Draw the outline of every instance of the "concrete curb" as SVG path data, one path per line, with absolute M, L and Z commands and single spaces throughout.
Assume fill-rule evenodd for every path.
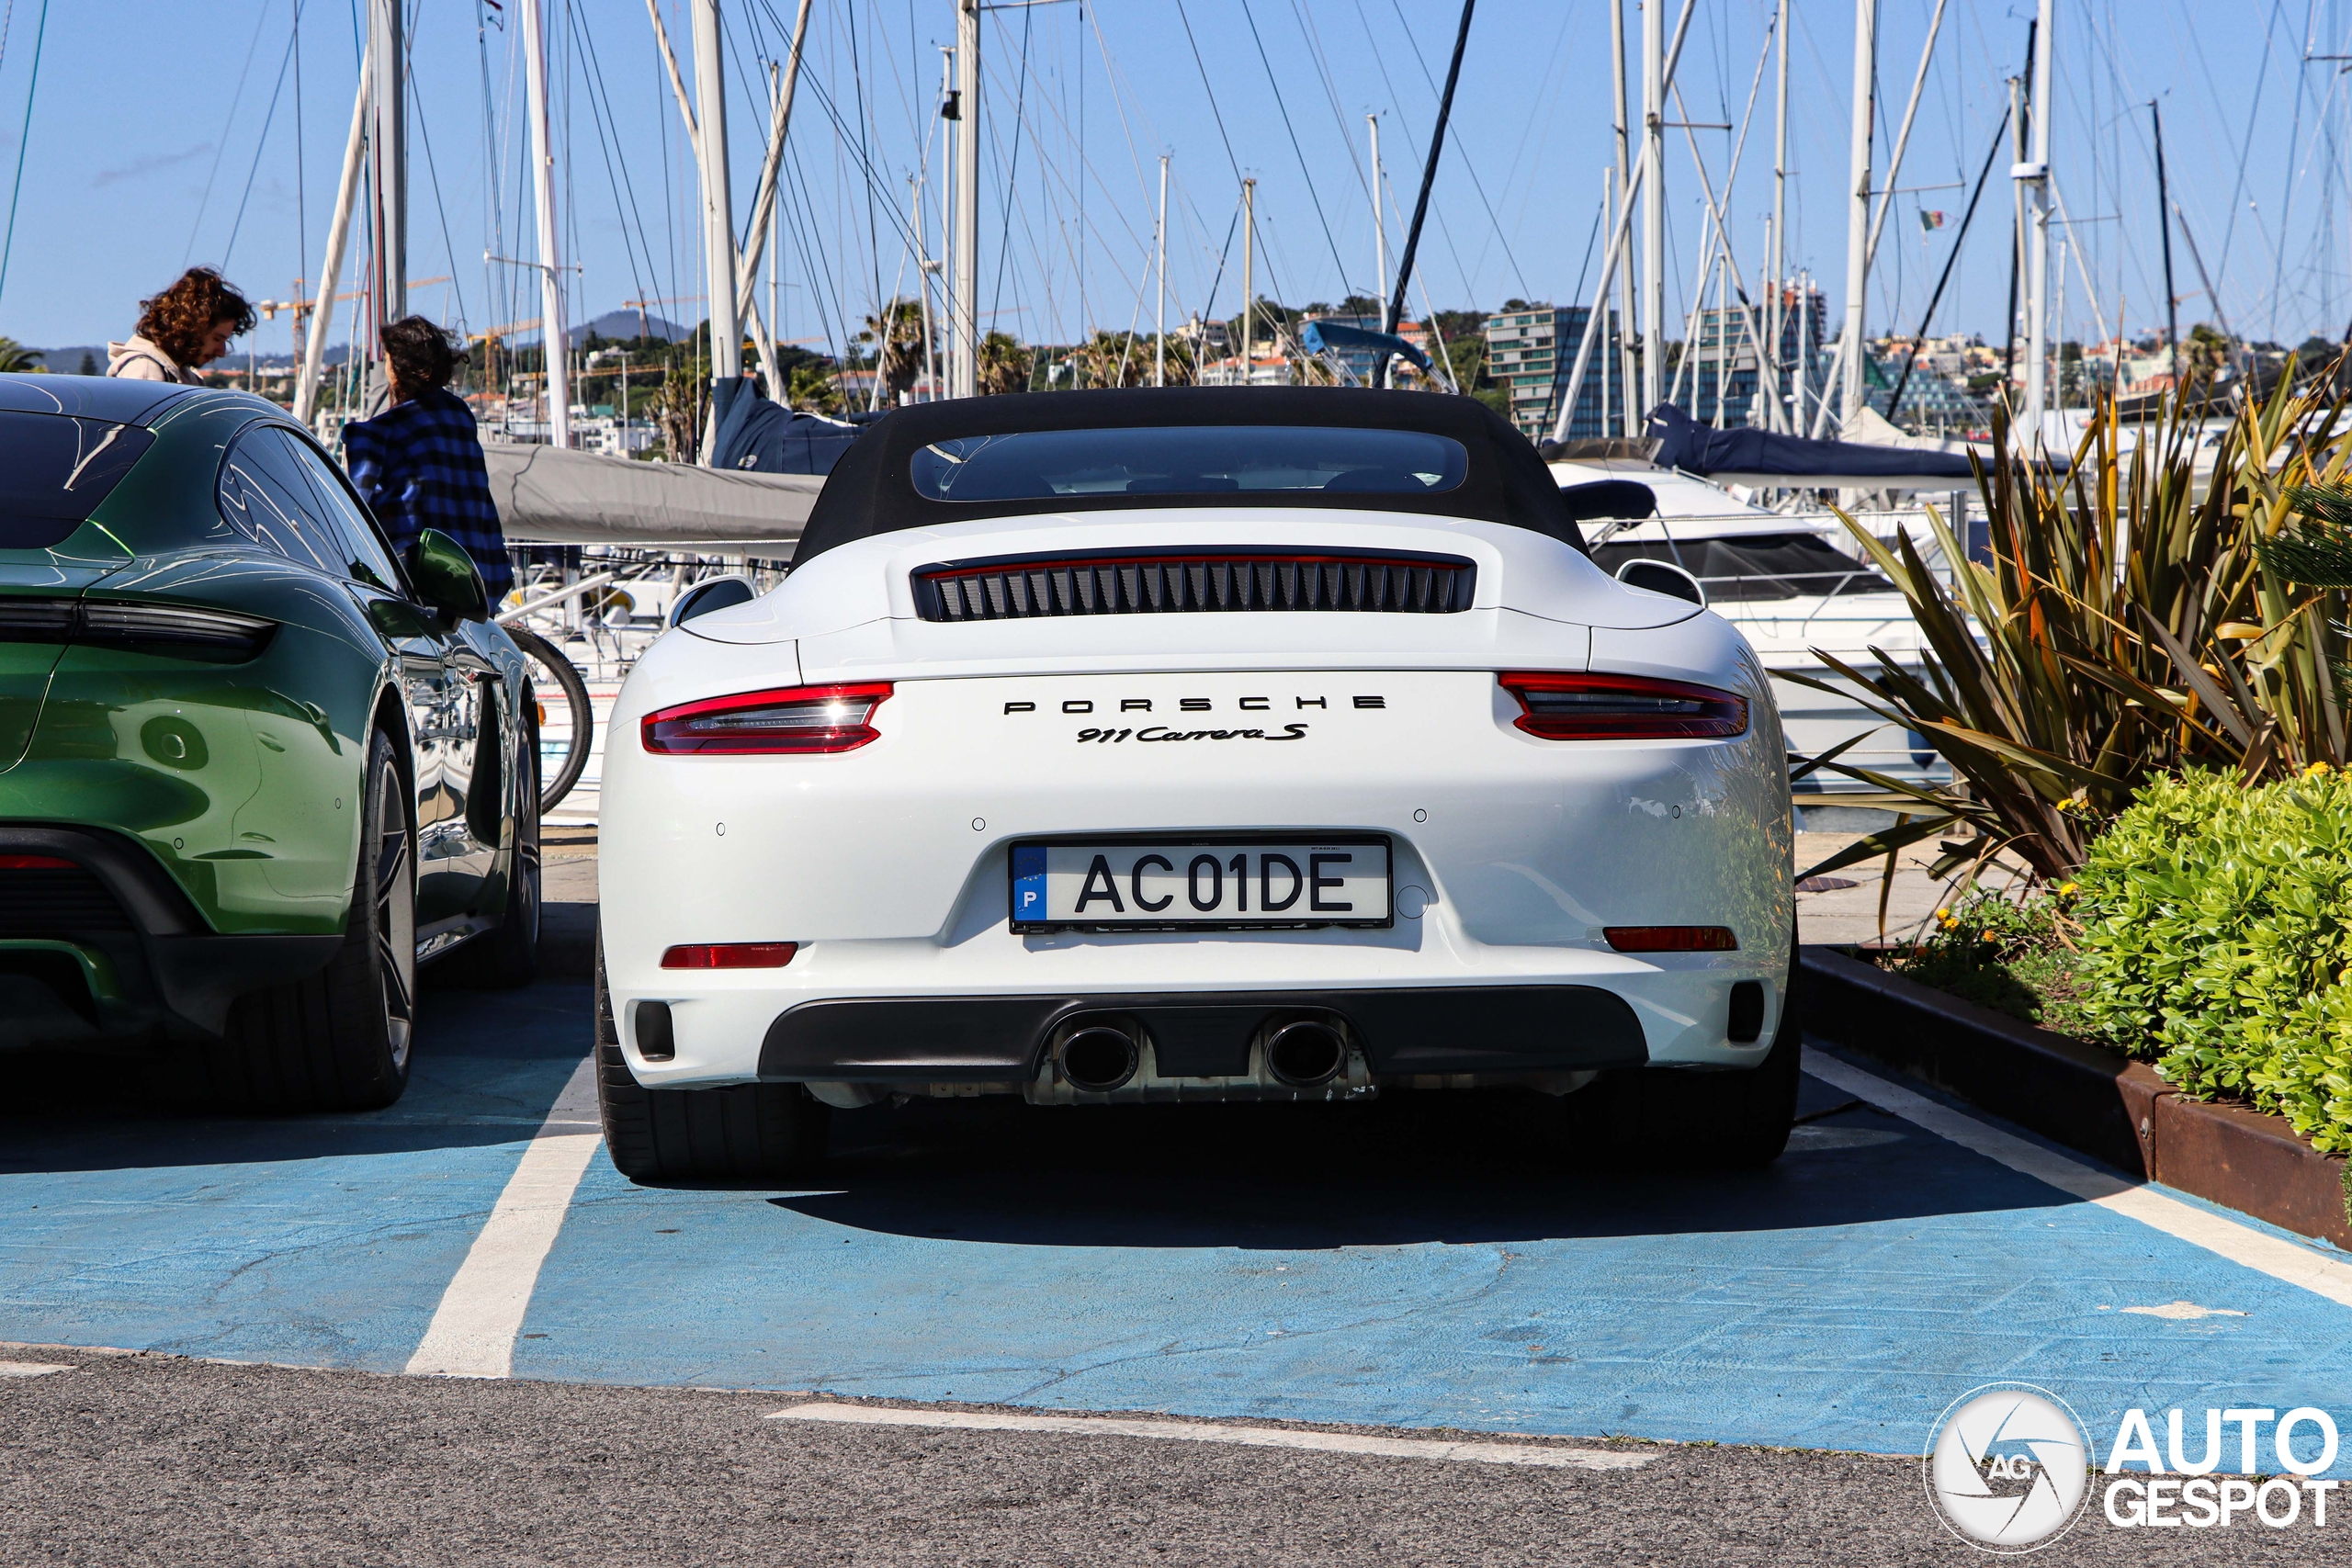
M 1828 947 L 1802 948 L 1803 1021 L 1808 1033 L 1883 1063 L 2135 1176 L 2154 1179 L 2304 1235 L 2352 1250 L 2352 1201 L 2345 1158 L 2313 1151 L 2283 1117 L 2185 1099 L 2145 1064 L 1949 996 Z

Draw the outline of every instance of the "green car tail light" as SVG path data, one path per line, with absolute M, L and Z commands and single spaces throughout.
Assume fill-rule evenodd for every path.
M 20 597 L 0 600 L 0 641 L 73 643 L 220 662 L 240 662 L 258 655 L 277 628 L 277 623 L 262 618 L 212 608 L 141 602 Z

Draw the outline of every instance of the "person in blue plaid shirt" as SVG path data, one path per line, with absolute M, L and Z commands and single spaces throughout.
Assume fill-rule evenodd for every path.
M 444 330 L 422 316 L 411 316 L 385 326 L 381 334 L 392 404 L 376 418 L 345 425 L 344 434 L 345 469 L 403 558 L 423 528 L 436 528 L 468 550 L 481 572 L 493 606 L 512 588 L 512 573 L 473 416 L 464 401 L 446 389 L 459 359 Z

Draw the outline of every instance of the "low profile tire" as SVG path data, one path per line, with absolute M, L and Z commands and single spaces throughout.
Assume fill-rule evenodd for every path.
M 520 716 L 524 731 L 525 775 L 515 793 L 514 844 L 503 908 L 497 927 L 466 942 L 435 967 L 456 984 L 495 989 L 521 988 L 537 978 L 543 891 L 540 787 L 536 704 L 526 701 Z
M 755 1084 L 696 1089 L 648 1089 L 637 1082 L 624 1057 L 609 998 L 600 939 L 594 970 L 595 1043 L 600 1114 L 607 1150 L 616 1169 L 638 1183 L 761 1179 L 788 1176 L 816 1165 L 824 1156 L 829 1130 L 828 1110 L 798 1085 Z
M 232 1004 L 222 1040 L 203 1054 L 201 1098 L 226 1108 L 274 1112 L 369 1111 L 398 1101 L 410 1077 L 415 1013 L 415 848 L 406 785 L 391 741 L 379 730 L 370 739 L 360 796 L 362 829 L 353 897 L 344 943 L 324 969 L 306 978 L 244 996 Z
M 1656 1067 L 1615 1070 L 1565 1100 L 1566 1156 L 1574 1165 L 1599 1169 L 1623 1163 L 1704 1169 L 1752 1169 L 1770 1165 L 1783 1153 L 1794 1121 L 1801 1067 L 1802 1032 L 1797 999 L 1794 948 L 1774 1040 L 1762 1061 L 1751 1068 L 1715 1071 Z

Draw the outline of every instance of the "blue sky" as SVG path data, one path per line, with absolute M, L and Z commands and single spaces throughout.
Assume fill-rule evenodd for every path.
M 1159 154 L 1171 154 L 1170 313 L 1238 306 L 1237 171 L 1260 178 L 1261 289 L 1295 304 L 1370 288 L 1374 268 L 1363 116 L 1382 114 L 1393 267 L 1458 14 L 1451 0 L 1070 0 L 987 16 L 981 295 L 996 323 L 1032 342 L 1152 321 L 1146 269 Z M 356 75 L 358 0 L 51 0 L 27 118 L 43 0 L 15 0 L 0 57 L 0 175 L 24 164 L 0 306 L 0 333 L 44 347 L 124 336 L 139 299 L 196 260 L 221 265 L 255 297 L 283 298 L 319 264 Z M 2148 101 L 2163 104 L 2173 192 L 2233 325 L 2260 336 L 2340 335 L 2352 313 L 2352 224 L 2341 217 L 2352 144 L 2352 77 L 2308 54 L 2352 54 L 2352 17 L 2329 29 L 2330 6 L 2206 0 L 2061 1 L 2053 161 L 2079 256 L 2065 265 L 2065 335 L 2087 339 L 2163 320 Z M 1566 301 L 1591 289 L 1594 222 L 1610 141 L 1607 0 L 1486 0 L 1479 6 L 1412 304 L 1492 307 L 1510 295 Z M 823 347 L 892 292 L 910 292 L 907 179 L 929 163 L 928 226 L 936 250 L 938 45 L 954 34 L 950 0 L 817 0 L 808 67 L 793 131 L 780 335 Z M 642 0 L 550 0 L 567 261 L 578 261 L 573 320 L 638 299 L 699 294 L 691 173 Z M 473 330 L 537 313 L 526 276 L 481 257 L 531 254 L 517 54 L 489 0 L 413 0 L 418 135 L 412 150 L 411 276 L 453 279 L 416 289 L 413 306 Z M 2029 4 L 1950 0 L 1867 307 L 1871 330 L 1917 324 L 2022 58 Z M 1791 56 L 1791 257 L 1841 296 L 1853 6 L 1795 0 Z M 1698 0 L 1675 118 L 1740 121 L 1774 10 L 1765 0 Z M 781 53 L 792 0 L 729 0 L 735 200 L 748 208 L 765 122 L 763 60 Z M 1999 334 L 2008 278 L 2005 152 L 1936 327 Z M 1758 276 L 1770 198 L 1771 78 L 1768 71 L 1727 210 L 1741 274 Z M 1936 0 L 1882 0 L 1880 166 L 1899 120 Z M 1668 309 L 1688 307 L 1705 209 L 1680 130 L 1668 140 Z M 2175 276 L 2184 325 L 2213 314 L 2178 229 Z M 1720 193 L 1736 132 L 1694 133 Z M 683 54 L 688 24 L 680 0 L 661 0 Z M 263 351 L 288 346 L 284 315 L 257 333 Z M 687 299 L 654 308 L 690 321 L 703 307 Z

